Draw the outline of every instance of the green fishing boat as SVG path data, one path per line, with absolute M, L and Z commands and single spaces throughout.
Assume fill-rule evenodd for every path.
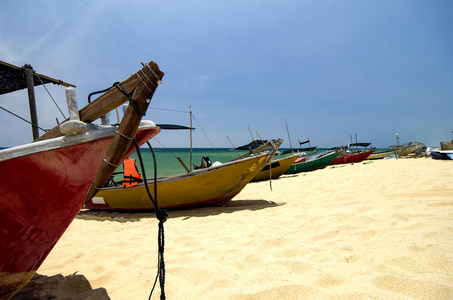
M 284 174 L 293 174 L 301 172 L 314 171 L 312 170 L 322 169 L 331 164 L 333 160 L 339 156 L 343 151 L 328 151 L 326 152 L 318 153 L 305 157 L 301 160 L 297 161 L 290 166 Z

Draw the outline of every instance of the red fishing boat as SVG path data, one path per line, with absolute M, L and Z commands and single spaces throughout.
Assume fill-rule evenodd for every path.
M 368 158 L 371 154 L 375 152 L 376 149 L 372 149 L 367 151 L 359 152 L 344 152 L 334 159 L 331 165 L 349 163 L 360 162 Z
M 147 109 L 152 96 L 163 75 L 156 63 L 150 62 L 128 79 L 120 83 L 78 112 L 78 120 L 67 120 L 29 144 L 0 150 L 0 299 L 9 299 L 24 285 L 30 280 L 82 207 L 85 201 L 89 201 L 97 188 L 105 183 L 119 164 L 135 150 L 133 137 L 140 146 L 161 131 L 152 121 L 140 121 Z M 91 124 L 90 123 L 129 100 L 130 104 L 120 124 L 116 126 Z M 65 136 L 61 131 L 67 132 Z

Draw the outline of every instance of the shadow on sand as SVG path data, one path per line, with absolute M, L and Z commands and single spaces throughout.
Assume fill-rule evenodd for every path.
M 184 209 L 171 209 L 167 210 L 168 214 L 168 218 L 179 218 L 183 217 L 185 219 L 196 217 L 201 217 L 217 215 L 247 210 L 253 211 L 285 205 L 287 203 L 276 203 L 272 201 L 264 200 L 232 200 L 222 206 L 215 206 Z M 88 220 L 105 221 L 128 222 L 136 222 L 142 219 L 156 218 L 154 210 L 126 211 L 107 211 L 83 210 L 76 216 L 77 219 Z

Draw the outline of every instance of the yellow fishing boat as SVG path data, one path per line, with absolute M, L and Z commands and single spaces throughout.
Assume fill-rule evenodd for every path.
M 195 170 L 185 174 L 178 175 L 160 178 L 157 178 L 157 198 L 154 194 L 154 180 L 147 179 L 148 189 L 152 197 L 157 200 L 159 208 L 182 208 L 208 206 L 225 204 L 229 201 L 243 189 L 267 163 L 271 154 L 267 153 L 262 153 L 249 157 L 228 162 L 223 164 Z M 148 195 L 144 182 L 138 182 L 136 185 L 124 188 L 123 185 L 118 186 L 101 188 L 95 197 L 94 197 L 86 204 L 85 208 L 96 210 L 143 210 L 155 208 L 151 200 Z
M 272 161 L 265 166 L 251 181 L 259 181 L 272 179 L 276 179 L 286 172 L 295 161 L 301 154 L 295 154 L 290 156 L 272 160 Z

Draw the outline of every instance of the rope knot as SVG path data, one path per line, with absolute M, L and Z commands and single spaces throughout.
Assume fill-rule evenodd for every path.
M 166 210 L 162 208 L 158 208 L 156 212 L 156 215 L 157 219 L 163 223 L 164 222 L 168 219 L 167 218 L 168 215 Z

